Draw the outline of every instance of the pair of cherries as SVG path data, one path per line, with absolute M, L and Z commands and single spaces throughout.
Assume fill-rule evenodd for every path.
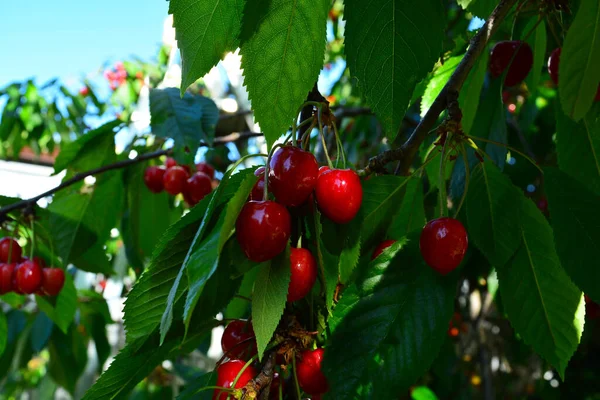
M 59 294 L 64 284 L 65 278 L 64 271 L 59 268 L 47 268 L 43 259 L 36 257 L 30 260 L 22 256 L 22 250 L 19 244 L 13 238 L 2 238 L 0 241 L 0 294 L 5 294 L 13 291 L 19 294 L 33 294 L 55 296 Z
M 213 190 L 212 183 L 215 171 L 213 167 L 205 163 L 200 163 L 196 164 L 196 171 L 193 175 L 189 166 L 185 165 L 178 165 L 176 161 L 172 158 L 168 158 L 164 166 L 150 166 L 145 170 L 144 181 L 149 190 L 154 193 L 159 193 L 164 190 L 173 195 L 183 194 L 185 200 L 190 206 L 194 206 Z
M 468 236 L 466 230 L 460 221 L 447 217 L 442 217 L 428 222 L 422 230 L 420 238 L 420 252 L 425 262 L 433 269 L 442 275 L 446 275 L 455 269 L 461 263 L 468 248 Z M 396 240 L 385 240 L 377 246 L 370 259 L 373 260 L 383 253 L 384 250 L 394 244 Z
M 249 259 L 256 262 L 263 262 L 273 258 L 284 250 L 290 237 L 291 227 L 291 217 L 285 206 L 294 207 L 299 206 L 307 202 L 313 194 L 322 213 L 336 223 L 343 224 L 350 222 L 357 214 L 362 202 L 362 188 L 359 177 L 354 171 L 347 169 L 330 169 L 326 167 L 319 167 L 313 154 L 294 146 L 283 146 L 274 153 L 270 161 L 269 180 L 269 187 L 277 201 L 261 200 L 264 187 L 264 169 L 260 168 L 254 173 L 261 177 L 252 191 L 249 202 L 244 205 L 236 222 L 237 238 L 244 252 Z

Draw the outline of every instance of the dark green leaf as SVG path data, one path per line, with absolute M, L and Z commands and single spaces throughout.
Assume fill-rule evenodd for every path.
M 46 314 L 42 312 L 43 313 L 38 313 L 34 321 L 30 338 L 31 340 L 31 345 L 34 352 L 39 353 L 46 345 L 51 335 L 53 330 L 54 324 L 50 318 Z
M 424 198 L 422 180 L 416 178 L 410 179 L 406 185 L 406 191 L 399 210 L 397 214 L 392 220 L 387 232 L 386 239 L 392 239 L 397 240 L 416 230 L 422 229 L 426 222 L 424 206 Z
M 483 52 L 477 60 L 464 83 L 459 95 L 459 102 L 462 113 L 462 129 L 468 134 L 470 134 L 477 112 L 480 101 L 482 87 L 483 87 L 488 66 L 489 54 L 488 52 Z
M 238 35 L 240 31 L 244 0 L 214 0 L 204 1 L 182 0 L 170 0 L 169 13 L 173 15 L 173 25 L 176 30 L 176 36 L 181 53 L 182 63 L 182 79 L 181 86 L 182 94 L 193 83 L 211 70 L 227 52 L 233 52 L 238 46 Z
M 478 165 L 474 170 L 471 179 L 466 201 L 466 209 L 469 231 L 469 238 L 482 252 L 493 266 L 506 264 L 521 244 L 519 221 L 519 214 L 521 193 L 518 188 L 512 185 L 510 179 L 489 162 L 485 162 Z
M 256 337 L 259 360 L 261 359 L 264 352 L 272 338 L 281 318 L 285 307 L 290 279 L 290 246 L 288 245 L 285 251 L 266 264 L 261 266 L 255 281 L 254 294 L 252 301 L 252 320 Z
M 243 15 L 243 32 L 252 32 L 252 35 L 244 39 L 240 49 L 244 79 L 256 118 L 270 147 L 289 127 L 316 81 L 323 64 L 326 39 L 326 22 L 330 4 L 329 0 L 301 1 L 273 0 L 256 0 L 248 2 Z
M 323 367 L 331 388 L 325 399 L 352 398 L 364 374 L 369 373 L 374 379 L 373 385 L 387 392 L 387 396 L 377 398 L 392 398 L 406 389 L 430 367 L 446 337 L 448 323 L 452 315 L 456 281 L 452 276 L 442 277 L 425 265 L 418 249 L 418 240 L 407 243 L 403 240 L 397 242 L 386 252 L 369 264 L 362 276 L 358 279 L 356 288 L 351 287 L 344 292 L 329 321 L 332 334 L 325 355 Z M 373 358 L 381 359 L 377 366 L 368 365 Z
M 0 312 L 0 357 L 3 354 L 7 344 L 8 338 L 8 329 L 7 320 L 5 315 L 4 312 Z
M 533 33 L 529 34 L 539 20 L 538 16 L 531 18 L 529 22 L 522 33 L 523 38 L 524 40 L 525 35 L 529 35 L 527 42 L 530 46 L 532 48 L 534 57 L 531 73 L 528 74 L 525 80 L 528 87 L 531 92 L 535 91 L 540 81 L 542 70 L 546 61 L 546 55 L 547 39 L 545 22 L 543 20 L 538 24 Z
M 87 340 L 77 330 L 74 324 L 70 328 L 66 334 L 54 329 L 49 344 L 50 359 L 48 365 L 48 371 L 53 380 L 58 384 L 64 388 L 74 397 L 75 387 L 79 378 L 82 374 L 87 363 Z
M 600 204 L 600 197 L 591 192 L 578 182 L 560 170 L 548 167 L 545 171 L 545 187 L 548 199 L 557 252 L 563 267 L 576 285 L 595 301 L 600 302 L 600 272 L 596 263 L 589 261 L 596 259 L 600 253 L 600 214 L 597 209 Z
M 559 68 L 559 92 L 562 108 L 567 115 L 576 121 L 581 120 L 589 110 L 593 103 L 600 80 L 600 39 L 600 3 L 596 0 L 581 0 L 576 16 L 567 32 L 565 40 L 562 47 Z
M 340 259 L 336 254 L 332 254 L 327 248 L 324 241 L 325 237 L 323 231 L 323 227 L 321 215 L 319 211 L 315 211 L 314 216 L 316 243 L 316 259 L 320 270 L 320 274 L 325 287 L 324 288 L 327 309 L 330 311 L 331 307 L 333 304 L 335 289 L 339 280 L 339 266 Z
M 561 110 L 557 110 L 556 114 L 557 122 L 556 147 L 560 169 L 577 179 L 598 195 L 600 195 L 600 120 L 597 118 L 600 113 L 592 111 L 587 116 L 577 123 L 574 122 L 561 112 Z
M 65 282 L 63 287 L 58 296 L 54 298 L 47 298 L 39 296 L 36 296 L 36 302 L 41 311 L 42 311 L 59 327 L 62 332 L 66 334 L 69 327 L 74 319 L 77 306 L 77 294 L 71 275 L 65 272 Z
M 346 23 L 345 38 L 346 53 L 350 72 L 356 77 L 368 104 L 372 107 L 382 124 L 387 137 L 391 139 L 395 138 L 416 85 L 433 67 L 443 48 L 445 20 L 445 8 L 440 0 L 423 0 L 417 8 L 412 1 L 393 1 L 379 0 L 368 2 L 357 0 L 347 0 L 345 12 Z
M 552 231 L 547 221 L 532 201 L 520 195 L 522 203 L 521 208 L 521 245 L 511 261 L 505 265 L 497 267 L 502 303 L 510 321 L 515 330 L 532 349 L 555 367 L 563 379 L 565 369 L 569 360 L 577 348 L 583 330 L 584 318 L 584 305 L 583 296 L 562 268 L 554 247 Z
M 208 386 L 215 386 L 216 384 L 217 374 L 213 372 L 209 372 L 203 374 L 198 377 L 192 382 L 186 385 L 184 391 L 177 396 L 177 400 L 211 400 L 215 390 L 200 390 Z

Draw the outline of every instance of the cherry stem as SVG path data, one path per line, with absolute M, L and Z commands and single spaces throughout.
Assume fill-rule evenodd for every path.
M 329 155 L 325 138 L 322 121 L 322 104 L 318 109 L 318 116 L 319 132 L 321 139 L 325 156 L 327 160 L 328 165 L 330 169 L 334 169 L 334 167 Z
M 258 355 L 257 353 L 256 355 L 252 356 L 242 368 L 238 373 L 232 384 L 232 386 L 234 389 L 236 385 L 244 371 L 257 359 Z
M 301 139 L 302 145 L 303 145 L 303 149 L 307 151 L 309 150 L 310 139 L 310 135 L 312 131 L 316 125 L 315 121 L 313 120 L 311 124 L 307 130 L 306 130 Z
M 464 145 L 460 144 L 460 152 L 463 158 L 465 165 L 465 184 L 462 196 L 454 215 L 454 217 L 456 220 L 465 201 L 470 181 L 470 168 L 467 155 L 465 150 Z
M 207 386 L 197 390 L 195 393 L 198 393 L 204 391 L 213 389 L 215 390 L 219 390 L 222 392 L 227 392 L 231 393 L 235 392 L 235 389 L 223 387 L 221 386 Z M 228 397 L 229 399 L 229 394 Z
M 33 218 L 30 219 L 31 235 L 31 242 L 30 255 L 30 259 L 34 259 L 33 258 L 35 243 L 35 224 Z
M 242 295 L 237 294 L 235 295 L 233 296 L 235 297 L 249 302 L 253 301 L 250 298 Z M 232 320 L 234 320 L 233 318 Z
M 442 156 L 440 161 L 439 176 L 439 183 L 438 181 L 439 192 L 438 197 L 439 195 L 440 216 L 442 217 L 446 214 L 445 210 L 447 210 L 445 206 L 447 202 L 446 184 L 445 177 L 445 165 L 446 167 L 445 159 L 447 155 L 446 151 L 446 147 L 449 140 L 451 140 L 450 133 L 448 133 L 443 145 L 442 150 Z
M 343 168 L 346 168 L 346 156 L 344 148 L 340 138 L 336 123 L 334 122 L 333 121 L 332 125 L 336 141 L 336 145 L 338 156 L 338 160 L 340 155 L 341 155 L 342 159 L 342 164 Z M 336 164 L 337 166 L 337 161 Z
M 284 145 L 280 143 L 275 145 L 274 145 L 267 156 L 267 161 L 265 166 L 264 175 L 264 182 L 263 197 L 263 201 L 267 201 L 268 199 L 268 178 L 270 166 L 270 162 L 273 155 L 276 149 L 283 146 Z
M 507 149 L 520 155 L 530 162 L 534 166 L 543 174 L 544 172 L 542 168 L 529 156 L 513 147 L 503 143 L 498 142 L 488 139 L 472 136 L 467 136 L 467 138 L 473 141 L 475 140 L 493 144 L 499 146 L 507 148 Z M 475 145 L 476 149 L 478 147 Z M 484 153 L 487 155 L 487 153 L 483 152 Z
M 301 396 L 299 384 L 297 374 L 296 358 L 294 353 L 293 359 L 292 357 L 293 368 L 293 372 L 296 390 L 297 398 L 297 400 L 301 400 Z
M 50 246 L 51 254 L 51 262 L 52 264 L 54 260 L 56 256 L 56 255 L 54 247 L 53 242 L 54 241 L 50 240 L 48 242 Z M 44 234 L 44 235 L 49 237 L 48 231 L 45 229 L 43 225 L 38 223 L 39 224 L 39 228 L 41 228 Z

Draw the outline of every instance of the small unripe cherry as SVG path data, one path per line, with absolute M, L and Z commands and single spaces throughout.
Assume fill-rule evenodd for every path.
M 302 248 L 291 248 L 290 259 L 290 263 L 291 275 L 288 290 L 287 301 L 292 302 L 297 301 L 305 297 L 312 289 L 317 277 L 317 265 L 315 259 L 309 250 Z
M 166 170 L 165 168 L 157 166 L 150 166 L 146 168 L 144 175 L 144 181 L 146 186 L 151 192 L 155 193 L 159 193 L 163 191 L 164 187 L 163 180 Z
M 393 245 L 396 241 L 397 240 L 386 240 L 382 242 L 375 248 L 375 249 L 373 253 L 372 252 L 371 260 L 373 260 L 379 256 L 381 254 L 382 254 L 385 249 Z
M 164 175 L 163 180 L 164 188 L 168 193 L 172 195 L 176 195 L 182 192 L 185 188 L 186 181 L 189 176 L 185 169 L 180 166 L 175 166 L 168 168 Z

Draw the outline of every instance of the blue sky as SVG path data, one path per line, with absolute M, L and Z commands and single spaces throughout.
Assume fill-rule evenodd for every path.
M 0 62 L 0 88 L 13 81 L 34 77 L 38 84 L 56 76 L 66 83 L 73 83 L 84 75 L 96 73 L 106 61 L 114 62 L 134 55 L 148 60 L 156 55 L 162 38 L 163 23 L 168 11 L 168 2 L 164 0 L 32 0 L 28 1 L 0 1 L 0 51 L 2 62 Z

